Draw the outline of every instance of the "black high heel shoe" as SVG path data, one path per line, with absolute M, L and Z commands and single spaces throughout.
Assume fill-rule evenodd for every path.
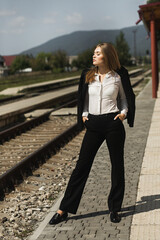
M 115 223 L 119 223 L 121 220 L 121 216 L 116 212 L 110 212 L 110 218 L 111 222 Z
M 63 221 L 68 217 L 68 213 L 66 212 L 61 215 L 59 213 L 55 213 L 49 222 L 50 225 L 57 224 Z

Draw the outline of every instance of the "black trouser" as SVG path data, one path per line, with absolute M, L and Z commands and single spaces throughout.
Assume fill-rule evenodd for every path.
M 110 156 L 112 168 L 111 175 L 111 188 L 110 193 L 108 198 L 108 202 L 109 210 L 119 212 L 121 209 L 124 193 L 124 152 L 125 130 L 123 124 L 119 118 L 115 120 L 113 119 L 118 113 L 111 113 L 109 114 L 97 115 L 93 115 L 89 114 L 88 119 L 85 123 L 87 130 L 84 137 L 81 148 L 79 158 L 70 178 L 65 194 L 61 202 L 60 207 L 61 210 L 75 214 L 78 208 L 80 201 L 87 179 L 95 156 L 99 148 L 105 139 L 107 144 Z

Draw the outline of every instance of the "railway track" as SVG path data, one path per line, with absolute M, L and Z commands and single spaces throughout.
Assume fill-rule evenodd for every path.
M 30 130 L 19 135 L 9 141 L 4 142 L 0 147 L 1 156 L 0 157 L 0 182 L 1 198 L 3 197 L 3 193 L 12 189 L 13 189 L 15 183 L 19 180 L 23 180 L 23 175 L 27 173 L 31 173 L 33 169 L 43 162 L 44 162 L 46 157 L 50 151 L 55 152 L 61 147 L 68 138 L 75 134 L 77 128 L 76 121 L 76 116 L 69 117 L 65 117 L 57 118 L 59 117 L 50 116 L 48 120 L 40 125 L 35 127 Z
M 27 131 L 3 143 L 0 147 L 1 156 L 0 159 L 1 174 L 0 179 L 1 196 L 3 200 L 0 205 L 0 218 L 3 226 L 2 231 L 3 239 L 8 240 L 7 235 L 11 237 L 18 237 L 16 239 L 25 239 L 30 232 L 33 231 L 33 227 L 36 222 L 42 220 L 47 209 L 51 206 L 58 195 L 64 188 L 69 175 L 73 168 L 78 157 L 79 149 L 85 130 L 77 135 L 78 132 L 75 133 L 76 127 L 76 116 L 59 117 L 49 116 L 49 119 L 38 126 Z M 66 139 L 65 143 L 60 140 L 57 145 L 51 144 L 53 139 L 58 139 L 58 135 L 61 134 L 63 139 L 63 133 L 66 132 Z M 134 82 L 135 86 L 135 92 L 137 87 L 140 89 L 140 85 L 143 85 L 140 77 Z M 42 149 L 44 145 L 49 145 L 44 155 Z M 20 162 L 24 162 L 26 161 L 23 167 L 26 171 L 21 170 Z M 73 129 L 68 136 L 66 128 Z M 15 190 L 8 194 L 4 195 L 5 192 L 10 192 L 11 190 Z M 73 136 L 77 136 L 72 139 L 73 140 L 68 142 Z M 30 163 L 26 162 L 28 158 L 30 158 Z M 34 158 L 36 162 L 32 165 L 31 163 L 34 162 Z M 16 199 L 12 203 L 11 199 Z M 14 175 L 11 170 L 14 170 Z M 10 177 L 7 177 L 8 172 Z M 7 178 L 4 181 L 3 177 Z M 1 235 L 1 229 L 0 231 L 0 237 Z
M 52 150 L 54 153 L 62 144 L 64 139 L 70 138 L 77 130 L 76 121 L 76 117 L 69 117 L 61 119 L 54 117 L 50 116 L 51 112 L 46 113 L 41 116 L 30 121 L 19 124 L 16 126 L 6 130 L 0 133 L 0 137 L 2 145 L 0 145 L 0 150 L 1 154 L 0 159 L 0 198 L 3 199 L 5 192 L 9 192 L 10 190 L 14 188 L 14 184 L 20 179 L 22 179 L 26 172 L 31 173 L 34 168 L 44 161 L 46 154 Z M 142 81 L 144 79 L 144 75 L 140 75 L 132 80 L 132 86 L 135 87 L 139 85 Z M 17 137 L 7 142 L 4 141 L 15 136 Z M 67 105 L 70 103 L 75 103 L 75 101 L 67 103 Z M 72 123 L 72 126 L 67 124 Z M 39 156 L 41 153 L 41 159 Z M 38 126 L 34 125 L 41 124 Z M 33 128 L 30 130 L 26 129 Z M 70 128 L 67 130 L 65 129 Z M 18 136 L 15 135 L 19 134 Z
M 2 227 L 0 232 L 3 237 L 2 240 L 19 239 L 26 239 L 30 232 L 32 232 L 38 223 L 43 220 L 45 215 L 59 195 L 64 190 L 69 177 L 75 165 L 78 158 L 79 150 L 82 139 L 85 131 L 83 131 L 75 137 L 63 147 L 62 147 L 60 151 L 50 157 L 47 162 L 42 165 L 33 172 L 33 174 L 26 178 L 24 180 L 21 184 L 15 185 L 15 189 L 10 194 L 6 194 L 5 199 L 0 205 L 0 219 Z

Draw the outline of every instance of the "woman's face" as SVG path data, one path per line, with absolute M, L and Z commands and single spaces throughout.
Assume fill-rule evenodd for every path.
M 104 65 L 104 59 L 101 49 L 101 47 L 97 47 L 94 51 L 93 60 L 93 65 L 98 66 Z

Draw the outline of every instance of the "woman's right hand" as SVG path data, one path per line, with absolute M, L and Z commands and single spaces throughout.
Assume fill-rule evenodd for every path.
M 84 124 L 86 120 L 90 120 L 85 116 L 83 117 L 82 118 Z

